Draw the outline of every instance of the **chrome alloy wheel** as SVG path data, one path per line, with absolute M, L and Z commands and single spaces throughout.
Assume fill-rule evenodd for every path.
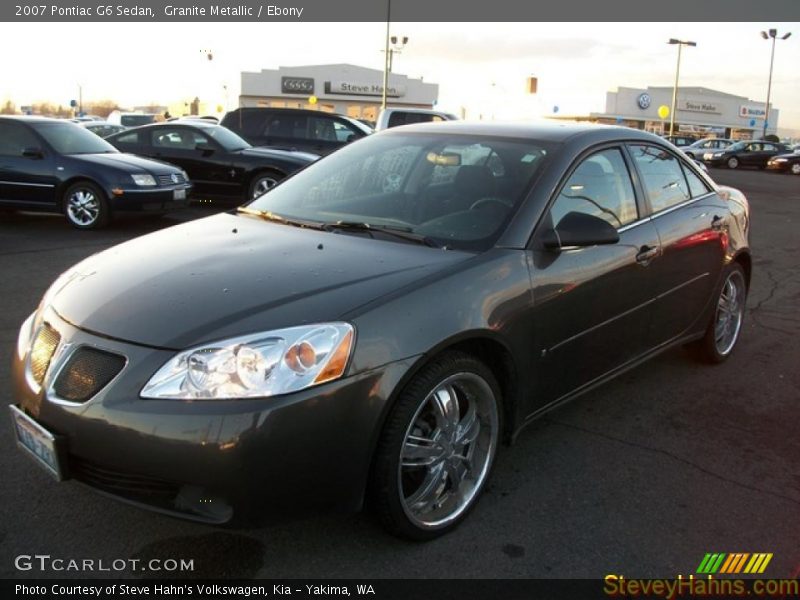
M 79 187 L 74 189 L 67 199 L 67 216 L 74 224 L 85 227 L 91 225 L 98 219 L 100 212 L 100 201 L 90 188 Z
M 745 300 L 745 281 L 740 271 L 733 271 L 728 276 L 722 288 L 718 302 L 714 325 L 714 339 L 716 350 L 721 356 L 725 356 L 731 352 L 738 338 L 743 319 Z
M 497 401 L 489 384 L 479 375 L 472 373 L 455 373 L 435 386 L 418 408 L 404 436 L 398 474 L 402 507 L 407 517 L 418 526 L 425 529 L 437 529 L 452 523 L 469 507 L 480 491 L 489 471 L 497 446 L 499 425 Z
M 252 187 L 252 199 L 255 199 L 267 192 L 271 188 L 276 185 L 278 181 L 275 177 L 269 176 L 262 176 L 257 178 Z

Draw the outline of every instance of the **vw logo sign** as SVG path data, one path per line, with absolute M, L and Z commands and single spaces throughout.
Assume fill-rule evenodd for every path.
M 173 173 L 172 175 L 171 173 L 171 178 L 172 182 L 176 184 L 179 183 L 179 178 L 177 174 Z
M 649 108 L 651 104 L 651 96 L 647 93 L 641 93 L 637 99 L 637 103 L 640 109 L 645 110 Z

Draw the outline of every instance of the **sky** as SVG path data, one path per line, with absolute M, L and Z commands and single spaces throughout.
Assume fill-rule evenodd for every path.
M 440 84 L 438 107 L 455 113 L 465 109 L 468 117 L 502 119 L 529 118 L 549 114 L 574 115 L 605 111 L 605 93 L 619 87 L 673 86 L 678 48 L 666 43 L 669 38 L 697 41 L 697 47 L 683 49 L 679 86 L 701 86 L 762 101 L 766 99 L 771 45 L 758 32 L 776 26 L 780 34 L 793 31 L 793 36 L 776 44 L 771 103 L 780 110 L 779 128 L 800 136 L 800 23 L 391 23 L 391 34 L 410 37 L 407 46 L 394 57 L 394 71 Z M 233 108 L 237 105 L 241 72 L 288 66 L 348 63 L 382 70 L 386 23 L 277 23 L 29 23 L 1 24 L 0 44 L 0 103 L 10 98 L 18 106 L 43 101 L 68 104 L 82 86 L 84 101 L 112 99 L 124 106 L 171 103 L 196 96 Z M 524 93 L 525 78 L 536 75 L 540 87 L 535 97 Z

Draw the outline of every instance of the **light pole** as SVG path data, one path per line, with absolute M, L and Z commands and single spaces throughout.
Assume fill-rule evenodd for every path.
M 390 57 L 389 53 L 391 12 L 391 0 L 387 0 L 387 17 L 386 26 L 384 66 L 383 78 L 382 97 L 381 108 L 386 110 L 387 104 L 388 75 L 390 68 Z
M 396 36 L 391 36 L 390 41 L 391 39 L 392 48 L 389 49 L 389 72 L 393 71 L 393 55 L 396 53 L 401 53 L 403 48 L 408 42 L 408 36 L 404 36 L 400 38 Z
M 678 52 L 677 63 L 674 87 L 673 88 L 672 102 L 670 114 L 670 136 L 674 135 L 674 126 L 676 106 L 679 76 L 681 57 L 682 46 L 696 46 L 697 44 L 692 41 L 685 41 L 672 38 L 667 43 L 671 45 L 678 45 Z
M 761 35 L 764 40 L 772 38 L 772 44 L 767 96 L 764 122 L 762 138 L 766 138 L 770 107 L 771 82 L 772 78 L 775 49 L 775 44 L 777 37 L 777 29 L 769 29 L 768 32 L 761 31 Z M 791 32 L 788 32 L 779 39 L 785 40 L 791 36 Z

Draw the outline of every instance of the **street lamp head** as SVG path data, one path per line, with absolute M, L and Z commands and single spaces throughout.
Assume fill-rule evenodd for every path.
M 769 38 L 768 34 L 764 31 L 761 31 L 760 33 L 763 39 L 769 39 Z
M 679 44 L 680 42 L 679 40 L 672 38 L 670 40 L 669 38 L 668 44 L 672 45 Z
M 791 36 L 793 34 L 790 32 L 788 32 L 780 39 L 785 40 Z
M 775 38 L 777 34 L 777 29 L 769 29 L 769 36 L 773 38 Z

